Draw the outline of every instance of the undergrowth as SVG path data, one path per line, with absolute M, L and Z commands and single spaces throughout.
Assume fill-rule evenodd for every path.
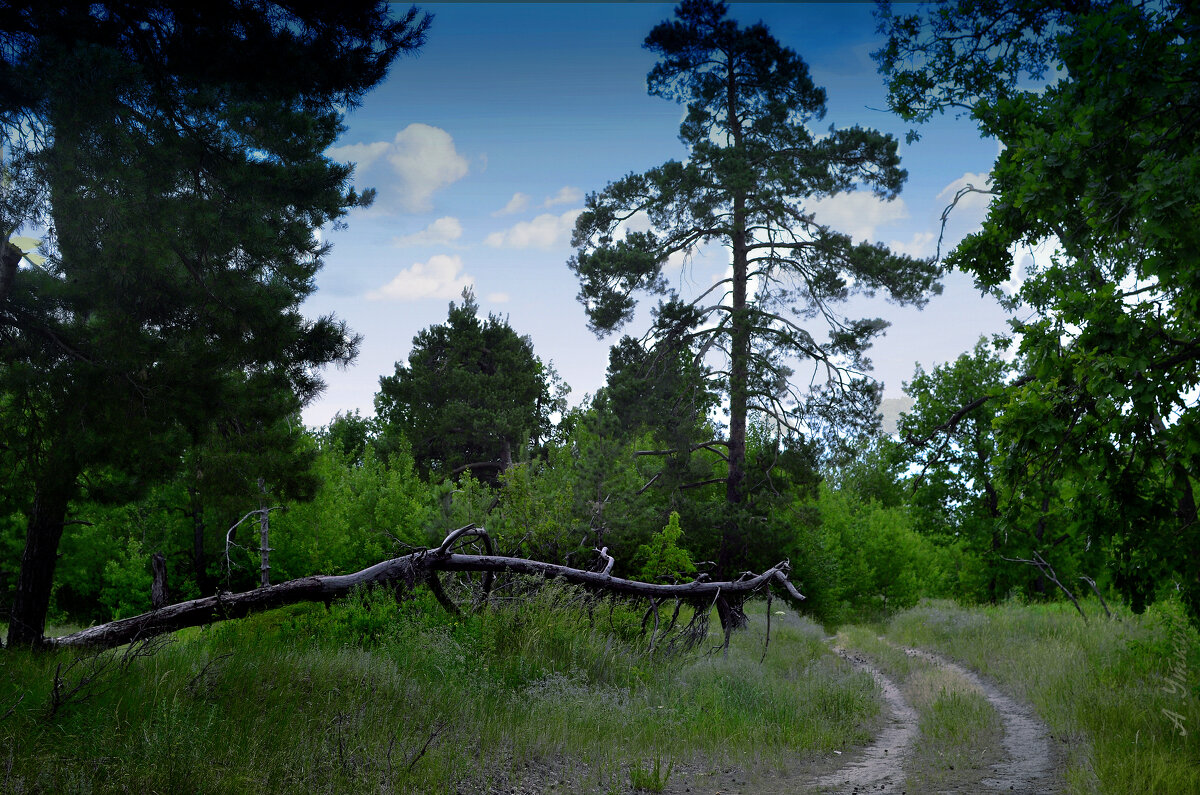
M 73 662 L 79 654 L 5 651 L 0 662 L 0 792 L 484 792 L 523 784 L 541 791 L 608 792 L 665 780 L 676 763 L 702 755 L 718 763 L 764 764 L 861 742 L 878 706 L 869 678 L 846 670 L 826 651 L 819 626 L 792 614 L 774 615 L 769 652 L 763 663 L 762 605 L 752 605 L 753 629 L 736 634 L 728 654 L 707 652 L 720 644 L 719 630 L 691 653 L 649 652 L 640 612 L 623 602 L 595 601 L 571 587 L 547 586 L 519 601 L 474 615 L 450 616 L 422 589 L 402 602 L 383 591 L 364 592 L 331 606 L 298 605 L 179 634 L 153 654 L 106 666 Z M 103 683 L 84 688 L 88 696 L 53 705 L 56 669 L 107 671 Z

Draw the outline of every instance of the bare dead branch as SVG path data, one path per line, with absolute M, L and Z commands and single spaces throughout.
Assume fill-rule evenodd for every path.
M 430 580 L 439 572 L 505 573 L 563 580 L 591 591 L 634 598 L 683 600 L 696 605 L 712 599 L 729 631 L 745 624 L 740 605 L 744 599 L 774 583 L 784 588 L 793 599 L 805 599 L 788 579 L 791 564 L 785 560 L 759 574 L 748 573 L 734 582 L 716 582 L 701 578 L 681 584 L 658 584 L 618 578 L 602 572 L 590 571 L 518 557 L 454 553 L 454 544 L 471 535 L 487 539 L 486 530 L 469 525 L 452 532 L 438 548 L 419 551 L 385 561 L 352 574 L 311 576 L 236 594 L 224 593 L 174 604 L 144 614 L 85 629 L 68 635 L 44 640 L 46 648 L 110 648 L 182 629 L 245 616 L 251 613 L 306 601 L 330 601 L 347 595 L 357 588 L 384 585 L 399 588 Z
M 1032 566 L 1036 568 L 1062 591 L 1071 601 L 1086 624 L 1088 620 L 1075 596 L 1058 578 L 1052 566 L 1048 564 L 1039 552 L 1033 551 L 1033 559 L 1006 558 L 1002 556 L 1003 560 Z

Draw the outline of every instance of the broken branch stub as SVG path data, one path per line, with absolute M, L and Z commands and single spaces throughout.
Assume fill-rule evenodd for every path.
M 109 648 L 186 628 L 245 616 L 251 613 L 308 601 L 328 602 L 349 595 L 353 589 L 384 584 L 399 589 L 411 588 L 419 582 L 429 582 L 446 608 L 455 611 L 487 598 L 494 576 L 499 573 L 530 575 L 562 580 L 599 593 L 654 600 L 675 599 L 698 605 L 716 604 L 727 632 L 739 625 L 725 614 L 741 614 L 740 605 L 746 597 L 775 585 L 783 588 L 795 601 L 805 598 L 787 578 L 791 566 L 786 560 L 759 574 L 747 573 L 734 582 L 718 582 L 700 579 L 680 584 L 656 584 L 613 577 L 605 571 L 589 571 L 530 559 L 490 554 L 491 541 L 485 529 L 469 525 L 450 533 L 440 546 L 384 561 L 355 573 L 343 575 L 315 575 L 236 594 L 224 593 L 174 604 L 136 616 L 96 626 L 64 636 L 44 639 L 44 645 L 53 648 L 76 647 Z M 469 585 L 452 594 L 445 574 L 467 575 Z M 464 554 L 455 550 L 472 541 L 481 544 L 489 554 Z

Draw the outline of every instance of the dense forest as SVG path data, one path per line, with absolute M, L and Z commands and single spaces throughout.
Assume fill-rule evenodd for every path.
M 349 112 L 437 33 L 429 14 L 369 0 L 326 3 L 7 3 L 0 10 L 0 611 L 7 625 L 0 704 L 3 787 L 23 791 L 246 791 L 519 791 L 666 790 L 670 777 L 738 790 L 743 768 L 771 767 L 751 792 L 835 787 L 836 757 L 880 733 L 902 744 L 909 791 L 1194 792 L 1200 604 L 1200 224 L 1200 11 L 1187 2 L 959 2 L 877 9 L 885 44 L 874 55 L 894 113 L 913 126 L 956 112 L 1001 144 L 988 183 L 962 188 L 989 198 L 983 226 L 937 257 L 912 257 L 819 223 L 812 202 L 854 190 L 894 199 L 907 181 L 896 137 L 859 126 L 821 130 L 827 98 L 800 55 L 720 1 L 686 0 L 647 34 L 649 94 L 686 107 L 679 135 L 687 156 L 595 186 L 575 223 L 570 261 L 591 332 L 613 341 L 603 388 L 575 397 L 516 317 L 485 312 L 468 288 L 381 373 L 372 413 L 340 412 L 324 427 L 306 427 L 300 413 L 357 354 L 362 339 L 341 319 L 301 311 L 330 250 L 317 232 L 351 221 L 376 195 L 353 187 L 354 166 L 328 157 Z M 219 600 L 318 575 L 347 575 L 402 556 L 447 560 L 450 538 L 484 539 L 495 571 L 518 559 L 646 585 L 757 583 L 766 603 L 689 600 L 606 598 L 562 582 L 509 576 L 491 605 L 447 602 L 454 575 L 277 610 L 73 657 L 46 639 L 210 596 Z M 912 407 L 885 429 L 867 354 L 888 323 L 851 315 L 856 295 L 922 307 L 956 269 L 1015 312 L 1011 329 L 904 383 Z M 728 252 L 727 275 L 691 295 L 672 276 L 682 257 L 711 244 Z M 1018 250 L 1051 247 L 1011 287 Z M 855 782 L 900 787 L 894 772 L 870 773 L 870 750 Z M 478 560 L 459 566 L 468 586 L 480 583 Z M 706 635 L 713 604 L 724 634 Z
M 420 48 L 430 19 L 415 9 L 397 18 L 375 3 L 263 16 L 257 6 L 233 2 L 202 11 L 165 6 L 13 7 L 3 17 L 5 259 L 2 284 L 0 582 L 13 644 L 36 641 L 47 622 L 96 623 L 149 610 L 155 565 L 172 601 L 322 573 L 348 572 L 425 545 L 468 523 L 486 526 L 503 553 L 590 569 L 607 547 L 621 575 L 655 581 L 734 576 L 787 560 L 812 614 L 831 622 L 945 596 L 970 603 L 1071 598 L 1085 590 L 1142 608 L 1169 593 L 1178 594 L 1194 618 L 1200 605 L 1200 531 L 1196 519 L 1199 268 L 1194 266 L 1193 19 L 1186 7 L 1016 5 L 995 12 L 949 3 L 927 18 L 881 9 L 888 44 L 876 56 L 896 113 L 916 123 L 953 108 L 1005 144 L 994 166 L 986 223 L 943 260 L 913 258 L 854 241 L 803 212 L 804 201 L 858 188 L 893 197 L 905 182 L 894 138 L 859 126 L 814 136 L 826 100 L 801 58 L 759 25 L 741 27 L 720 3 L 685 2 L 645 40 L 658 59 L 648 90 L 689 108 L 680 133 L 689 158 L 616 180 L 591 196 L 575 227 L 573 269 L 594 331 L 604 336 L 633 320 L 637 293 L 659 297 L 650 328 L 613 344 L 605 387 L 569 408 L 566 386 L 510 317 L 484 316 L 468 290 L 380 381 L 375 415 L 341 414 L 323 428 L 304 428 L 298 410 L 321 389 L 320 367 L 354 360 L 357 338 L 340 320 L 297 313 L 325 253 L 311 231 L 373 198 L 347 188 L 352 169 L 321 155 L 341 130 L 341 111 L 380 81 L 398 54 Z M 1031 319 L 905 384 L 914 404 L 891 435 L 882 432 L 865 353 L 885 322 L 844 316 L 849 296 L 876 292 L 920 306 L 946 268 L 960 268 Z M 664 275 L 670 257 L 711 241 L 729 249 L 731 274 L 698 297 L 679 295 Z M 1050 240 L 1060 253 L 1006 295 L 1014 246 Z M 826 377 L 805 393 L 789 378 L 799 362 L 819 363 Z M 238 77 L 251 49 L 256 63 L 278 64 L 249 85 Z M 649 232 L 621 226 L 636 212 L 650 218 Z

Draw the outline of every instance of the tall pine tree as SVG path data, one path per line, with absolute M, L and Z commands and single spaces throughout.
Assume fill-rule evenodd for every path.
M 877 391 L 864 374 L 868 364 L 863 355 L 873 338 L 887 326 L 881 319 L 846 319 L 835 307 L 853 294 L 883 290 L 898 302 L 920 304 L 935 285 L 938 270 L 932 262 L 892 254 L 882 245 L 858 243 L 816 221 L 804 202 L 864 186 L 884 198 L 895 197 L 906 175 L 899 165 L 895 139 L 857 126 L 816 136 L 811 126 L 825 115 L 825 92 L 813 84 L 803 59 L 777 41 L 761 23 L 744 28 L 726 17 L 726 5 L 710 0 L 687 0 L 676 9 L 676 18 L 654 27 L 644 44 L 661 59 L 648 76 L 649 93 L 686 104 L 688 112 L 679 132 L 688 157 L 616 181 L 589 197 L 572 239 L 579 251 L 569 264 L 581 281 L 580 299 L 598 336 L 609 333 L 631 319 L 638 291 L 663 295 L 650 337 L 655 345 L 689 342 L 698 359 L 723 355 L 725 362 L 708 373 L 729 401 L 728 456 L 726 500 L 735 507 L 746 501 L 746 420 L 751 411 L 768 415 L 783 434 L 800 434 L 805 417 L 820 407 L 841 411 L 854 404 L 870 415 Z M 671 255 L 691 252 L 712 241 L 729 250 L 733 272 L 696 298 L 685 298 L 669 288 L 663 271 Z M 825 377 L 817 394 L 801 395 L 788 384 L 796 360 L 812 362 Z M 728 529 L 721 562 L 727 568 L 744 545 L 734 519 Z M 828 340 L 821 340 L 800 321 L 817 318 L 828 324 Z M 652 230 L 623 232 L 623 224 L 638 214 L 647 218 Z
M 429 20 L 414 9 L 393 19 L 385 2 L 354 0 L 332 4 L 218 0 L 213 2 L 9 3 L 0 12 L 0 122 L 4 128 L 4 188 L 0 219 L 5 236 L 23 227 L 44 231 L 47 258 L 43 266 L 9 266 L 13 249 L 6 249 L 0 283 L 0 441 L 17 465 L 4 477 L 27 514 L 26 542 L 9 628 L 9 643 L 34 644 L 44 632 L 58 546 L 71 501 L 86 495 L 93 474 L 117 472 L 146 483 L 178 467 L 182 447 L 205 434 L 223 407 L 238 404 L 247 385 L 272 381 L 308 400 L 321 388 L 317 367 L 354 358 L 358 339 L 336 318 L 305 319 L 299 308 L 326 253 L 313 232 L 363 201 L 348 185 L 352 169 L 323 155 L 342 130 L 342 113 L 382 79 L 394 58 L 421 45 Z

